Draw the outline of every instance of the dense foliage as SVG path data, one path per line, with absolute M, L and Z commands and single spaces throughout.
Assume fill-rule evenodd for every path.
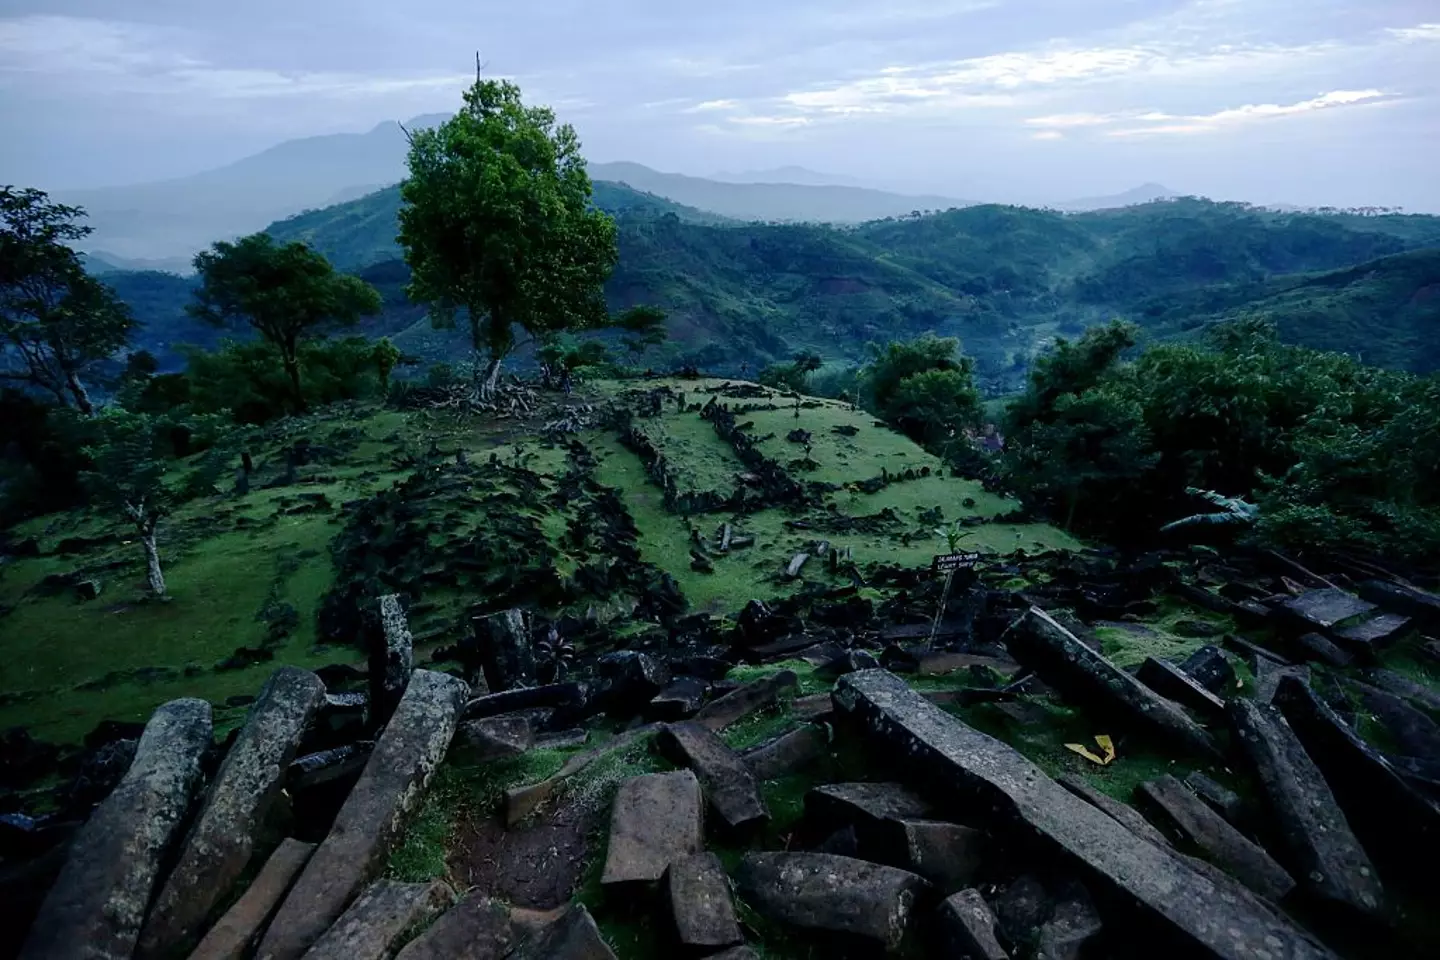
M 550 108 L 524 105 L 518 87 L 508 81 L 476 80 L 458 114 L 437 127 L 413 133 L 408 160 L 409 176 L 401 186 L 398 239 L 412 272 L 408 293 L 412 300 L 428 305 L 436 323 L 453 326 L 457 312 L 465 315 L 474 352 L 488 355 L 481 392 L 493 390 L 501 363 L 514 347 L 516 326 L 538 340 L 562 331 L 603 325 L 608 316 L 601 288 L 617 257 L 613 219 L 591 205 L 591 184 L 573 127 L 557 124 Z
M 1274 544 L 1313 549 L 1344 546 L 1422 557 L 1440 554 L 1440 380 L 1368 367 L 1347 356 L 1282 344 L 1270 324 L 1253 319 L 1215 327 L 1202 344 L 1160 344 L 1126 360 L 1136 330 L 1119 324 L 1093 329 L 1075 343 L 1062 342 L 1032 371 L 1029 388 L 1008 408 L 1006 478 L 1025 498 L 1087 533 L 1124 540 L 1150 540 L 1165 523 L 1195 512 L 1194 489 L 1259 503 L 1255 536 Z

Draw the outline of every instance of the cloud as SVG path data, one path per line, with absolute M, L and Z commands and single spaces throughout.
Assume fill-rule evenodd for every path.
M 1423 23 L 1411 27 L 1397 28 L 1391 28 L 1386 32 L 1403 43 L 1417 42 L 1440 41 L 1440 23 Z
M 1356 106 L 1379 104 L 1397 99 L 1377 89 L 1332 91 L 1311 99 L 1288 104 L 1249 104 L 1204 115 L 1176 115 L 1154 112 L 1127 117 L 1116 116 L 1115 121 L 1133 120 L 1152 125 L 1128 126 L 1108 131 L 1107 136 L 1124 137 L 1206 133 L 1241 124 Z
M 1041 130 L 1032 134 L 1031 139 L 1039 141 L 1056 141 L 1065 139 L 1067 137 L 1061 130 Z
M 686 108 L 683 112 L 688 113 L 701 113 L 706 112 L 729 111 L 736 109 L 739 105 L 738 101 L 730 99 L 717 99 L 696 103 Z

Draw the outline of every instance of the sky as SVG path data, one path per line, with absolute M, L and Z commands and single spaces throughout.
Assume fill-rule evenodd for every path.
M 730 0 L 700 4 L 674 0 L 405 0 L 253 0 L 231 4 L 193 0 L 0 0 L 0 181 L 58 189 L 122 184 L 176 177 L 224 164 L 288 138 L 370 129 L 380 122 L 455 109 L 480 52 L 487 73 L 518 81 L 528 100 L 547 103 L 578 130 L 592 161 L 626 160 L 693 175 L 798 165 L 887 187 L 978 200 L 1037 202 L 1116 193 L 1149 180 L 1185 193 L 1264 203 L 1396 206 L 1440 213 L 1440 0 Z

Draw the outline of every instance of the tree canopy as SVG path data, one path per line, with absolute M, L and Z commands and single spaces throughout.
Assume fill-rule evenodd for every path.
M 190 313 L 219 327 L 246 323 L 278 351 L 289 383 L 292 401 L 297 410 L 305 407 L 298 350 L 302 341 L 322 336 L 332 328 L 354 325 L 361 317 L 378 313 L 382 304 L 377 290 L 358 278 L 337 273 L 323 255 L 296 241 L 279 246 L 263 232 L 233 241 L 217 242 L 212 249 L 196 255 L 194 263 L 202 281 Z
M 482 394 L 494 388 L 502 360 L 514 348 L 516 326 L 540 340 L 553 333 L 602 325 L 608 318 L 602 287 L 618 259 L 614 220 L 591 204 L 592 187 L 575 131 L 545 107 L 525 105 L 519 88 L 509 81 L 478 79 L 465 94 L 463 109 L 443 124 L 411 134 L 408 178 L 402 183 L 398 238 L 412 272 L 409 297 L 428 306 L 439 325 L 453 324 L 459 311 L 468 319 L 474 352 L 489 355 L 482 381 Z
M 54 203 L 43 190 L 0 187 L 0 378 L 28 384 L 87 415 L 95 409 L 82 377 L 93 364 L 108 357 L 125 346 L 135 325 L 130 310 L 105 284 L 86 273 L 80 256 L 68 245 L 89 235 L 90 228 L 77 222 L 84 214 L 81 208 Z

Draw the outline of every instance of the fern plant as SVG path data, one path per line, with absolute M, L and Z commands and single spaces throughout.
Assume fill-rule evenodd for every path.
M 1194 514 L 1166 524 L 1160 528 L 1163 533 L 1186 527 L 1209 525 L 1252 525 L 1258 520 L 1260 511 L 1258 506 L 1242 499 L 1227 497 L 1213 490 L 1205 490 L 1187 486 L 1187 494 L 1200 498 L 1220 508 L 1214 512 Z

